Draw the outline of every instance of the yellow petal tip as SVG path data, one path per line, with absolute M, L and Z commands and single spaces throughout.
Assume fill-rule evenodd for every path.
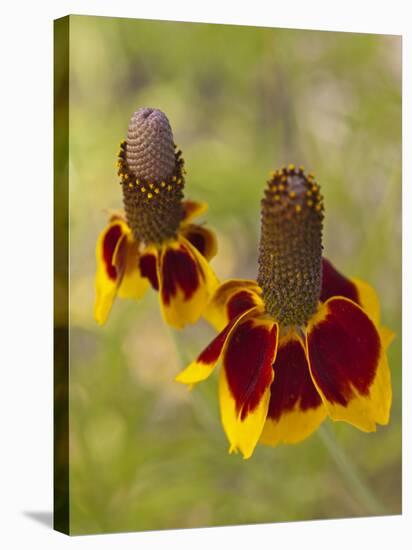
M 176 376 L 175 380 L 180 383 L 191 385 L 193 385 L 206 379 L 211 374 L 213 370 L 214 364 L 210 365 L 202 364 L 204 363 L 194 361 L 192 363 Z
M 187 385 L 187 383 L 184 378 L 186 378 L 182 375 L 184 374 L 184 370 L 183 372 L 176 375 L 174 379 L 175 381 L 176 382 Z
M 100 326 L 103 326 L 105 323 L 107 319 L 107 315 L 105 316 L 102 315 L 95 311 L 94 314 L 94 319 L 96 323 Z

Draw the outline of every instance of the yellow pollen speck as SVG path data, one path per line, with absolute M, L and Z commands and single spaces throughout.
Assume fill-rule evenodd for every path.
M 284 174 L 281 178 L 281 182 L 285 183 L 286 181 L 287 183 L 287 178 Z
M 145 187 L 141 187 L 141 192 L 144 193 L 146 192 L 146 188 Z
M 274 178 L 276 176 L 277 172 L 273 171 L 272 171 L 270 172 L 269 173 L 269 178 Z
M 289 194 L 289 196 L 292 200 L 293 199 L 296 197 L 296 193 L 295 191 L 291 191 Z
M 301 164 L 301 166 L 299 166 L 299 170 L 300 172 L 304 172 L 304 168 Z
M 129 177 L 127 173 L 125 175 L 124 173 L 124 177 L 127 181 Z
M 308 179 L 309 180 L 314 180 L 315 177 L 313 173 L 309 173 L 307 177 Z
M 317 192 L 319 188 L 318 189 L 318 185 L 314 184 L 312 187 L 312 190 L 315 192 Z
M 147 196 L 149 200 L 150 199 L 153 197 L 152 193 L 149 192 Z
M 310 190 L 309 189 L 306 193 L 307 196 L 311 196 L 312 195 L 312 191 Z
M 159 189 L 157 188 L 155 188 L 154 191 L 156 194 L 159 194 Z
M 297 205 L 295 206 L 295 210 L 297 213 L 301 212 L 302 208 L 301 205 Z
M 308 200 L 307 203 L 308 206 L 311 207 L 313 206 L 313 201 L 312 200 Z
M 128 186 L 130 187 L 128 188 L 133 188 L 133 183 L 130 182 Z
M 280 199 L 280 197 L 277 193 L 274 197 L 275 202 L 276 201 L 279 201 Z
M 171 191 L 172 190 L 172 186 L 169 184 L 167 188 L 168 191 Z
M 290 171 L 294 171 L 295 167 L 295 166 L 294 164 L 290 164 L 289 163 L 288 168 Z
M 280 186 L 278 187 L 279 191 L 284 191 L 285 189 L 285 187 L 282 183 L 278 185 Z
M 153 183 L 150 183 L 148 184 L 150 189 L 153 189 L 154 187 Z
M 317 212 L 318 211 L 319 212 L 322 208 L 322 204 L 318 203 L 315 208 Z
M 163 180 L 161 183 L 161 187 L 163 187 L 163 189 L 166 185 L 166 184 Z
M 180 177 L 177 181 L 177 184 L 180 184 L 178 185 L 182 184 L 182 180 L 183 181 Z
M 173 176 L 172 179 L 173 183 L 174 182 L 177 180 L 176 176 Z

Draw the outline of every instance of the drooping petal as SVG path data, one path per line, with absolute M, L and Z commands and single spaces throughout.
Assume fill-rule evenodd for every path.
M 182 219 L 182 224 L 187 224 L 191 222 L 195 218 L 199 216 L 208 210 L 208 204 L 205 202 L 201 202 L 189 200 L 183 200 L 182 203 L 184 214 L 183 221 Z
M 139 267 L 139 244 L 135 241 L 129 232 L 119 243 L 113 256 L 113 263 L 117 266 L 122 266 L 122 275 L 118 291 L 118 297 L 123 298 L 140 299 L 145 293 L 149 286 L 148 280 L 142 276 Z
M 142 253 L 140 257 L 139 264 L 140 271 L 142 276 L 146 278 L 150 283 L 153 289 L 157 291 L 159 290 L 159 277 L 158 270 L 159 266 L 158 257 L 158 250 L 154 247 L 147 247 Z
M 308 437 L 320 424 L 326 416 L 326 411 L 321 398 L 312 381 L 304 347 L 300 338 L 293 332 L 280 339 L 275 362 L 273 367 L 275 374 L 270 391 L 270 402 L 266 422 L 259 443 L 275 446 L 281 443 L 291 444 L 299 442 Z
M 212 259 L 217 253 L 217 240 L 215 234 L 210 229 L 194 224 L 189 224 L 182 227 L 181 233 L 204 257 L 208 260 Z
M 377 294 L 373 288 L 365 282 L 357 278 L 349 279 L 342 274 L 333 266 L 329 260 L 322 258 L 322 286 L 320 300 L 324 302 L 333 297 L 341 296 L 349 299 L 360 305 L 364 309 L 374 322 L 378 324 L 380 320 L 380 306 Z
M 391 337 L 384 332 L 380 332 L 362 308 L 346 298 L 332 298 L 322 305 L 317 314 L 309 324 L 307 334 L 307 350 L 312 378 L 322 398 L 328 413 L 332 419 L 346 421 L 366 432 L 375 431 L 377 424 L 388 424 L 392 395 L 390 373 L 387 361 L 386 350 Z
M 233 279 L 227 281 L 219 286 L 216 290 L 204 314 L 205 319 L 217 330 L 222 330 L 232 318 L 245 311 L 254 307 L 259 306 L 264 309 L 263 301 L 260 295 L 261 290 L 256 281 L 250 280 Z
M 95 281 L 96 293 L 94 312 L 95 320 L 101 325 L 105 323 L 109 314 L 120 283 L 124 268 L 124 255 L 118 255 L 118 265 L 114 264 L 113 259 L 115 252 L 117 246 L 127 238 L 129 230 L 126 224 L 120 220 L 115 220 L 110 223 L 100 234 L 97 241 L 96 250 L 96 277 Z M 119 261 L 123 260 L 123 265 Z
M 141 298 L 148 286 L 147 281 L 141 277 L 138 265 L 139 254 L 138 245 L 133 239 L 129 227 L 121 217 L 112 215 L 110 224 L 99 235 L 96 248 L 96 295 L 94 313 L 96 321 L 101 325 L 105 323 L 117 294 L 123 298 Z
M 194 246 L 180 235 L 179 240 L 171 242 L 163 246 L 160 257 L 159 282 L 161 307 L 166 322 L 177 328 L 182 328 L 185 324 L 197 321 L 202 314 L 212 294 L 218 283 L 217 279 L 206 260 L 197 250 Z
M 226 326 L 199 355 L 196 360 L 189 364 L 182 372 L 178 374 L 175 380 L 185 384 L 192 385 L 206 379 L 213 371 L 223 352 L 225 344 L 238 323 L 247 316 L 253 315 L 256 310 L 251 310 L 239 314 L 230 321 Z
M 272 383 L 274 374 L 272 366 L 276 356 L 278 332 L 278 325 L 272 321 L 261 318 L 247 319 L 240 322 L 232 332 L 223 355 L 223 367 L 220 372 L 219 387 L 219 395 L 222 423 L 230 444 L 230 452 L 240 450 L 245 458 L 250 458 L 259 439 L 266 419 L 270 397 L 270 387 Z

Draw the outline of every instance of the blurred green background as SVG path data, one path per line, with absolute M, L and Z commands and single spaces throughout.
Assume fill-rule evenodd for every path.
M 401 38 L 389 36 L 72 16 L 70 22 L 70 441 L 71 532 L 75 534 L 332 518 L 401 512 Z M 250 461 L 227 453 L 228 445 L 220 424 L 215 376 L 191 392 L 173 381 L 175 374 L 209 341 L 213 331 L 203 322 L 175 334 L 162 323 L 155 293 L 149 292 L 142 302 L 116 301 L 107 325 L 100 329 L 93 320 L 95 254 L 96 237 L 106 222 L 106 209 L 122 207 L 122 199 L 114 165 L 119 142 L 125 137 L 130 116 L 140 106 L 158 107 L 168 115 L 188 170 L 186 197 L 209 202 L 208 224 L 217 231 L 221 251 L 212 264 L 220 277 L 256 277 L 259 230 L 259 205 L 268 172 L 290 161 L 315 173 L 326 199 L 325 253 L 344 273 L 366 279 L 378 289 L 382 304 L 383 321 L 398 334 L 389 352 L 394 394 L 391 423 L 374 434 L 365 434 L 348 425 L 326 421 L 326 429 L 297 446 L 258 447 Z

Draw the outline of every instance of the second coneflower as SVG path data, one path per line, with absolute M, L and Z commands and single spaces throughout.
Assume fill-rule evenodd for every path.
M 217 248 L 215 236 L 209 229 L 192 223 L 193 219 L 208 209 L 205 203 L 183 200 L 184 176 L 183 158 L 174 143 L 172 131 L 167 117 L 159 109 L 141 108 L 133 114 L 129 126 L 127 140 L 121 143 L 117 165 L 123 193 L 124 212 L 112 213 L 107 226 L 99 236 L 96 249 L 97 274 L 96 283 L 95 319 L 100 325 L 106 321 L 116 295 L 126 298 L 140 298 L 150 285 L 158 292 L 162 311 L 166 322 L 177 328 L 196 321 L 202 314 L 217 283 L 216 277 L 207 262 L 216 254 Z
M 245 458 L 249 458 L 258 442 L 273 445 L 298 442 L 309 436 L 326 417 L 347 422 L 366 432 L 374 431 L 377 424 L 388 423 L 391 403 L 391 383 L 386 350 L 394 335 L 380 324 L 378 299 L 372 288 L 361 280 L 344 278 L 322 255 L 323 202 L 318 185 L 312 177 L 291 165 L 274 173 L 268 183 L 262 202 L 258 281 L 232 280 L 222 284 L 216 291 L 209 308 L 209 318 L 221 332 L 198 357 L 176 379 L 190 386 L 208 377 L 220 359 L 222 363 L 219 382 L 219 393 L 222 423 L 230 444 L 230 451 L 240 450 Z

